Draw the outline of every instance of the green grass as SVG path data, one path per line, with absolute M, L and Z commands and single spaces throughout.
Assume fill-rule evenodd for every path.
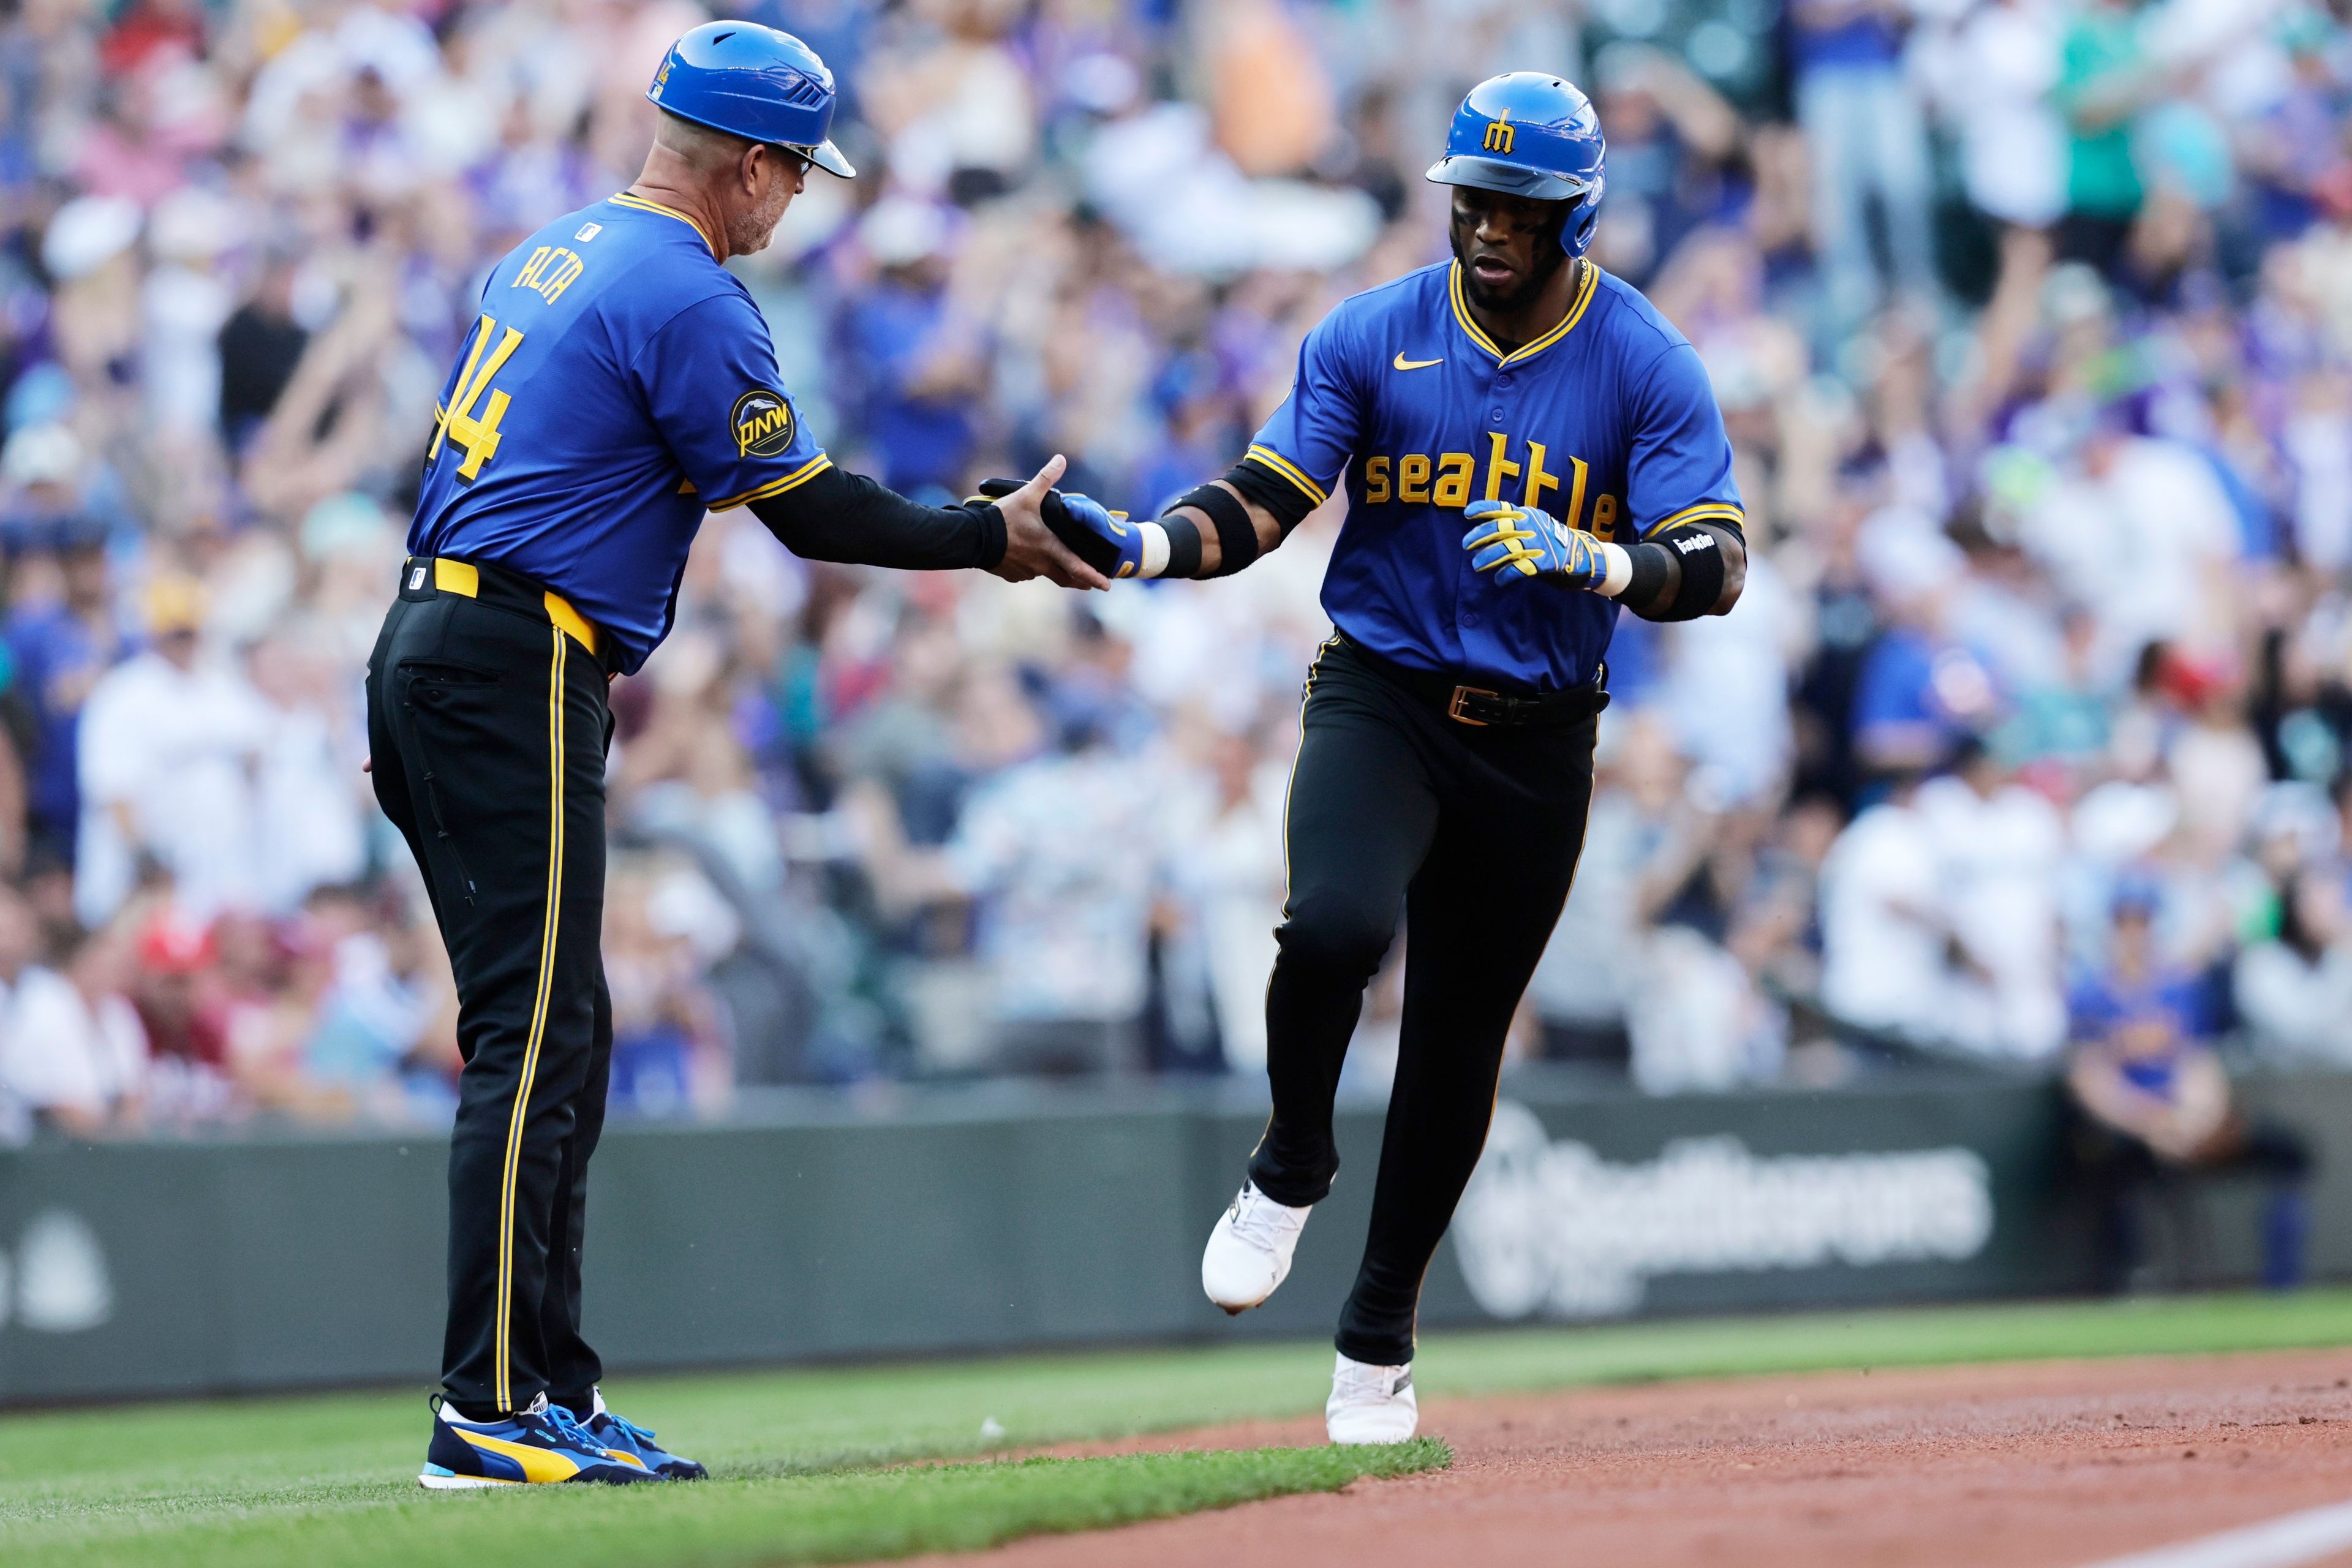
M 619 1405 L 713 1468 L 718 1479 L 697 1487 L 427 1496 L 413 1486 L 428 1419 L 419 1394 L 363 1393 L 0 1415 L 0 1561 L 11 1564 L 392 1564 L 528 1547 L 564 1563 L 626 1563 L 636 1568 L 856 1560 L 984 1544 L 1039 1531 L 1088 1529 L 1443 1465 L 1441 1444 L 1378 1452 L 1308 1449 L 873 1470 L 895 1460 L 969 1458 L 1003 1449 L 1317 1411 L 1328 1388 L 1328 1349 L 1293 1343 L 630 1379 L 611 1387 Z M 2288 1297 L 2224 1296 L 2133 1302 L 1982 1306 L 1430 1335 L 1415 1379 L 1426 1396 L 1844 1367 L 2327 1346 L 2352 1342 L 2352 1292 L 2328 1289 Z
M 7 1550 L 9 1561 L 275 1567 L 449 1561 L 561 1563 L 569 1568 L 841 1563 L 926 1551 L 979 1549 L 1032 1534 L 1096 1529 L 1442 1467 L 1451 1458 L 1443 1442 L 1426 1437 L 1379 1448 L 1286 1448 L 965 1464 L 630 1489 L 535 1489 L 431 1495 L 404 1481 L 299 1486 L 226 1507 L 209 1500 L 158 1500 L 139 1507 L 87 1510 L 57 1521 L 33 1554 Z

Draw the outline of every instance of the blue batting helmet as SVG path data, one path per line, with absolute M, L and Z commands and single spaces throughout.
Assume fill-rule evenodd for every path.
M 1477 187 L 1525 198 L 1576 202 L 1571 219 L 1562 229 L 1562 244 L 1571 257 L 1580 257 L 1591 245 L 1603 191 L 1604 141 L 1596 112 L 1587 95 L 1563 79 L 1538 72 L 1515 72 L 1491 78 L 1470 89 L 1451 123 L 1444 154 L 1426 173 L 1433 183 Z
M 753 142 L 782 146 L 836 175 L 853 178 L 856 170 L 828 138 L 837 98 L 834 78 L 819 56 L 797 37 L 761 25 L 736 21 L 707 23 L 688 32 L 671 47 L 646 96 L 667 113 Z

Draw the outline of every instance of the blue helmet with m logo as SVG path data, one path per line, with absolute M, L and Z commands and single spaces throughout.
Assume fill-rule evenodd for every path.
M 1522 71 L 1493 77 L 1473 88 L 1453 117 L 1444 154 L 1426 172 L 1430 182 L 1482 188 L 1523 198 L 1576 203 L 1562 233 L 1562 245 L 1571 257 L 1582 257 L 1593 239 L 1603 187 L 1604 141 L 1595 109 L 1584 93 L 1565 79 L 1544 73 Z
M 647 100 L 668 114 L 752 142 L 783 147 L 841 178 L 854 177 L 856 170 L 828 138 L 838 97 L 834 78 L 819 56 L 799 38 L 773 28 L 740 20 L 708 23 L 686 33 L 672 46 L 646 93 Z

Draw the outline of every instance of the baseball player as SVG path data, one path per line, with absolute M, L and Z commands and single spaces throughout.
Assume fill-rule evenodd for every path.
M 647 95 L 662 112 L 644 172 L 629 190 L 551 222 L 498 264 L 440 401 L 400 584 L 368 668 L 371 767 L 378 799 L 416 854 L 456 973 L 464 1066 L 450 1160 L 449 1302 L 441 1391 L 421 1483 L 429 1488 L 697 1478 L 705 1472 L 604 1405 L 598 1357 L 580 1334 L 584 1176 L 604 1118 L 613 1026 L 600 956 L 608 679 L 638 668 L 667 631 L 688 548 L 705 512 L 748 505 L 790 549 L 812 558 L 929 570 L 967 567 L 1088 587 L 1104 584 L 1047 531 L 1038 513 L 1060 458 L 1013 494 L 951 508 L 921 507 L 830 464 L 782 384 L 767 327 L 749 294 L 720 263 L 763 247 L 813 166 L 846 179 L 855 172 L 829 139 L 835 86 L 819 57 L 793 37 L 745 22 L 698 26 L 672 47 Z
M 1212 1232 L 1202 1263 L 1206 1295 L 1231 1313 L 1262 1303 L 1286 1276 L 1303 1224 L 1335 1178 L 1332 1098 L 1366 986 L 1403 920 L 1410 939 L 1401 1047 L 1361 1269 L 1340 1316 L 1328 1431 L 1337 1443 L 1402 1441 L 1418 1425 L 1410 1372 L 1420 1283 L 1484 1144 L 1507 1027 L 1564 901 L 1586 829 L 1597 713 L 1606 705 L 1604 655 L 1619 607 L 1658 622 L 1727 613 L 1745 577 L 1743 517 L 1723 424 L 1697 354 L 1642 296 L 1587 258 L 1603 189 L 1603 137 L 1586 95 L 1558 77 L 1522 71 L 1483 81 L 1463 101 L 1429 180 L 1452 186 L 1452 259 L 1345 300 L 1304 342 L 1292 391 L 1238 464 L 1151 522 L 1128 522 L 1080 496 L 1062 500 L 1095 533 L 1086 552 L 1118 576 L 1217 576 L 1244 569 L 1344 484 L 1349 509 L 1324 583 L 1323 604 L 1338 629 L 1311 668 L 1286 813 L 1287 893 L 1266 1006 L 1273 1114 L 1238 1195 Z

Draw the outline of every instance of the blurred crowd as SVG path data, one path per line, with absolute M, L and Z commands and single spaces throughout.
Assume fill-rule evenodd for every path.
M 835 68 L 856 183 L 814 175 L 769 252 L 736 264 L 772 323 L 787 385 L 835 460 L 931 500 L 1066 452 L 1077 488 L 1143 509 L 1227 467 L 1286 386 L 1298 339 L 1340 297 L 1444 256 L 1444 193 L 1420 179 L 1462 90 L 1499 69 L 1558 69 L 1593 91 L 1611 149 L 1596 261 L 1646 290 L 1702 352 L 1737 447 L 1753 564 L 1736 615 L 1673 628 L 1622 622 L 1587 856 L 1514 1047 L 1663 1090 L 1840 1079 L 1922 1057 L 2055 1067 L 2064 1050 L 2237 1048 L 2264 1059 L 2352 1065 L 2352 28 L 2305 0 L 766 0 L 736 12 L 803 36 Z M 689 0 L 20 0 L 0 11 L 0 1131 L 177 1129 L 264 1116 L 431 1121 L 452 1104 L 456 1000 L 414 869 L 369 793 L 359 673 L 392 587 L 433 405 L 490 263 L 545 219 L 625 186 L 651 133 L 642 91 L 667 42 L 708 14 Z M 616 683 L 606 931 L 618 1115 L 715 1112 L 740 1088 L 1038 1072 L 1249 1072 L 1264 1060 L 1263 987 L 1284 880 L 1280 810 L 1337 504 L 1244 576 L 1093 595 L 802 563 L 742 511 L 709 520 L 678 597 L 677 631 L 640 676 Z M 1395 1037 L 1394 973 L 1375 985 L 1349 1072 L 1377 1084 Z

